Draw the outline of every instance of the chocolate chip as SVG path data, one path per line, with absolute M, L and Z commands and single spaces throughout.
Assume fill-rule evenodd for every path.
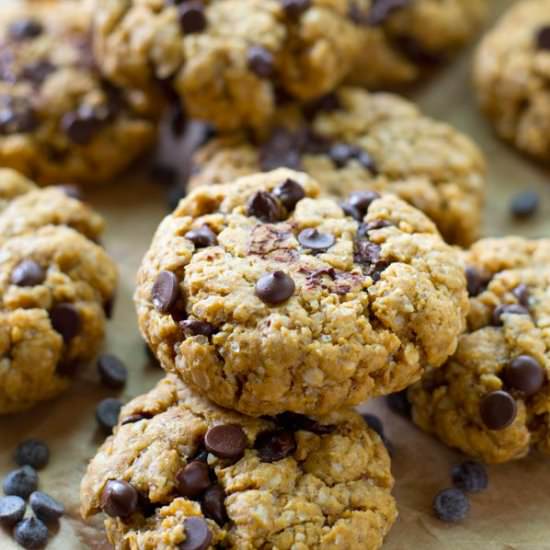
M 256 439 L 255 448 L 258 452 L 259 457 L 262 462 L 275 462 L 283 459 L 293 454 L 296 449 L 296 442 L 293 432 L 280 430 L 271 430 L 259 434 Z
M 274 59 L 272 53 L 264 47 L 258 46 L 252 46 L 248 49 L 247 56 L 247 60 L 249 69 L 260 78 L 268 79 L 274 74 Z
M 65 513 L 64 505 L 50 496 L 40 491 L 36 491 L 31 494 L 29 503 L 33 511 L 38 518 L 45 523 L 53 523 L 58 520 Z
M 480 492 L 488 488 L 488 476 L 485 467 L 480 463 L 472 461 L 466 461 L 461 464 L 454 466 L 451 473 L 452 480 L 455 487 L 465 492 L 474 493 Z
M 49 312 L 50 320 L 55 331 L 61 334 L 65 343 L 69 342 L 78 335 L 82 327 L 82 323 L 80 315 L 74 304 L 63 302 L 55 305 Z
M 215 326 L 207 322 L 194 319 L 188 319 L 180 322 L 179 324 L 183 331 L 186 337 L 188 337 L 200 335 L 208 337 L 208 338 L 215 334 L 219 331 Z
M 530 292 L 528 286 L 522 283 L 515 287 L 512 292 L 518 300 L 519 304 L 527 308 L 529 307 Z
M 355 220 L 361 222 L 363 219 L 363 217 L 358 209 L 354 206 L 353 206 L 346 202 L 342 202 L 340 205 L 345 215 L 351 217 Z
M 469 296 L 472 297 L 478 296 L 486 287 L 486 282 L 481 273 L 474 267 L 469 266 L 465 268 L 465 273 L 467 284 L 467 288 Z
M 248 203 L 247 210 L 247 215 L 256 217 L 266 223 L 271 223 L 283 219 L 283 213 L 281 205 L 278 199 L 270 193 L 265 191 L 257 191 L 251 198 Z
M 124 418 L 120 423 L 121 425 L 125 425 L 139 422 L 139 421 L 148 419 L 152 418 L 152 414 L 148 413 L 137 413 Z
M 104 487 L 101 497 L 101 507 L 104 512 L 111 517 L 115 517 L 126 518 L 130 516 L 137 510 L 138 504 L 138 491 L 129 483 L 122 480 L 109 480 Z
M 510 212 L 512 216 L 518 219 L 526 219 L 535 214 L 539 207 L 540 203 L 540 198 L 537 192 L 530 191 L 525 191 L 515 195 L 510 202 Z
M 282 271 L 277 271 L 263 276 L 257 281 L 255 289 L 256 296 L 269 305 L 277 305 L 282 303 L 289 299 L 293 294 L 295 290 L 295 284 L 291 277 Z
M 545 382 L 546 377 L 546 373 L 544 369 L 534 357 L 527 355 L 520 355 L 512 360 L 505 368 L 503 372 L 503 378 L 508 388 L 521 392 L 527 397 L 534 395 L 541 389 Z
M 326 424 L 322 424 L 304 415 L 291 412 L 287 412 L 277 415 L 276 419 L 277 423 L 289 430 L 294 431 L 306 431 L 314 433 L 317 435 L 326 435 L 331 433 L 335 430 L 335 425 Z
M 47 526 L 40 520 L 34 517 L 30 517 L 19 522 L 16 526 L 13 533 L 15 541 L 24 548 L 28 550 L 42 548 L 47 544 L 49 534 Z
M 174 273 L 167 271 L 161 271 L 158 275 L 152 288 L 151 295 L 152 302 L 155 309 L 161 313 L 167 313 L 172 309 L 178 299 L 180 292 L 178 279 Z
M 314 228 L 309 228 L 301 231 L 298 236 L 298 242 L 304 247 L 316 251 L 324 251 L 333 246 L 335 242 L 335 237 L 329 234 L 320 232 Z
M 205 30 L 207 26 L 207 20 L 202 3 L 198 1 L 188 1 L 179 6 L 179 20 L 182 30 L 187 34 L 199 33 Z
M 13 97 L 0 106 L 0 133 L 6 135 L 21 133 L 27 133 L 36 129 L 38 125 L 38 120 L 32 107 L 28 99 L 21 97 L 17 98 Z
M 201 461 L 193 461 L 189 463 L 176 474 L 177 488 L 180 495 L 189 498 L 196 498 L 206 490 L 211 484 L 209 468 L 207 464 Z
M 368 237 L 368 234 L 370 231 L 377 230 L 392 226 L 392 224 L 385 220 L 374 220 L 365 224 L 361 224 L 358 230 L 358 235 L 362 237 Z
M 297 203 L 305 197 L 305 193 L 302 186 L 290 178 L 284 182 L 273 190 L 273 195 L 278 198 L 280 202 L 284 205 L 288 212 L 294 211 Z
M 283 128 L 277 128 L 272 133 L 269 139 L 260 146 L 259 157 L 260 166 L 262 171 L 270 171 L 282 167 L 298 170 L 301 168 L 301 156 L 300 143 L 296 135 Z
M 36 19 L 29 18 L 18 20 L 10 24 L 8 30 L 9 37 L 14 40 L 24 40 L 38 37 L 43 33 L 44 29 L 42 24 Z
M 36 85 L 41 85 L 47 78 L 50 75 L 56 71 L 56 66 L 47 60 L 40 60 L 29 64 L 24 67 L 21 73 L 21 79 L 32 81 L 31 82 Z
M 377 282 L 380 278 L 382 273 L 389 265 L 388 261 L 381 260 L 381 247 L 378 245 L 367 240 L 358 240 L 355 244 L 355 249 L 354 260 L 363 266 L 366 274 L 371 277 L 374 282 Z
M 201 499 L 201 507 L 202 511 L 206 517 L 215 521 L 219 526 L 223 526 L 227 521 L 227 514 L 225 506 L 225 500 L 226 496 L 224 490 L 220 484 L 214 484 L 206 490 Z
M 464 520 L 469 512 L 470 506 L 468 497 L 461 490 L 454 488 L 450 488 L 442 491 L 435 496 L 433 503 L 433 509 L 436 516 L 441 520 L 447 522 L 458 522 Z
M 178 545 L 179 550 L 207 550 L 209 547 L 212 540 L 212 535 L 206 521 L 200 517 L 193 516 L 185 519 L 184 522 L 184 529 L 186 536 L 186 540 Z
M 410 4 L 411 0 L 374 0 L 374 1 L 366 19 L 367 24 L 374 26 L 382 25 L 389 17 L 393 12 Z
M 38 473 L 30 466 L 26 465 L 18 469 L 9 472 L 4 479 L 3 484 L 3 489 L 5 494 L 18 496 L 26 500 L 38 487 Z
M 483 397 L 480 404 L 480 412 L 481 418 L 486 427 L 491 430 L 501 430 L 511 425 L 515 419 L 517 414 L 517 405 L 514 399 L 509 393 L 500 390 L 491 392 Z
M 119 389 L 125 386 L 127 380 L 128 372 L 126 367 L 122 361 L 115 356 L 110 354 L 101 354 L 97 361 L 97 368 L 102 384 L 113 389 Z
M 370 428 L 374 431 L 382 438 L 384 438 L 384 429 L 383 424 L 379 417 L 375 415 L 369 413 L 365 413 L 361 415 L 365 421 Z
M 117 424 L 122 406 L 122 402 L 120 400 L 113 398 L 106 398 L 99 403 L 96 408 L 96 419 L 99 426 L 107 435 L 111 434 L 114 428 Z
M 66 196 L 75 200 L 82 201 L 83 197 L 81 189 L 77 186 L 72 184 L 64 184 L 62 185 L 57 185 L 56 188 L 63 192 Z
M 343 143 L 336 143 L 331 147 L 329 151 L 329 155 L 331 159 L 338 168 L 344 167 L 350 160 L 354 158 L 355 151 L 354 148 L 347 144 Z
M 196 248 L 202 248 L 212 246 L 214 246 L 218 244 L 217 236 L 208 225 L 204 225 L 200 227 L 189 231 L 183 236 L 194 244 Z
M 12 271 L 10 280 L 12 284 L 22 287 L 32 287 L 41 284 L 46 279 L 46 272 L 36 261 L 27 259 L 20 262 Z
M 542 50 L 550 50 L 550 26 L 543 26 L 537 30 L 536 37 L 536 45 L 537 49 Z
M 19 444 L 16 449 L 14 458 L 16 463 L 20 466 L 28 465 L 37 470 L 44 468 L 49 463 L 50 453 L 48 445 L 43 441 L 36 439 L 27 439 Z
M 78 145 L 88 145 L 102 128 L 104 123 L 103 117 L 100 117 L 90 106 L 82 105 L 75 111 L 67 113 L 62 117 L 61 124 L 61 128 L 72 142 Z
M 372 191 L 356 191 L 352 192 L 348 198 L 347 203 L 358 210 L 362 219 L 367 213 L 369 208 L 374 201 L 381 198 L 380 194 L 376 192 Z
M 285 13 L 289 18 L 296 19 L 302 15 L 311 5 L 311 0 L 280 0 Z
M 402 391 L 393 393 L 387 396 L 386 397 L 386 402 L 391 411 L 398 415 L 408 419 L 410 419 L 412 415 L 412 407 L 408 399 L 407 394 L 407 389 Z
M 220 458 L 235 459 L 240 459 L 243 455 L 247 445 L 247 438 L 245 433 L 241 426 L 236 424 L 219 425 L 209 429 L 206 433 L 204 439 L 205 446 L 208 451 Z
M 528 309 L 521 305 L 513 304 L 504 304 L 496 307 L 493 312 L 492 317 L 492 322 L 493 326 L 501 326 L 503 322 L 501 317 L 504 315 L 529 315 Z
M 26 510 L 26 503 L 20 496 L 11 495 L 10 496 L 0 497 L 0 525 L 4 527 L 11 527 L 23 518 Z

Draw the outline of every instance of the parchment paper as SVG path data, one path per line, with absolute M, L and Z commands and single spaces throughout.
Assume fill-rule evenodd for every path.
M 395 447 L 393 466 L 400 517 L 387 539 L 385 550 L 473 550 L 550 550 L 550 461 L 534 455 L 520 462 L 490 468 L 490 489 L 471 498 L 472 509 L 469 518 L 460 525 L 446 525 L 433 518 L 431 512 L 432 498 L 437 491 L 450 485 L 449 468 L 461 459 L 460 455 L 449 450 L 402 419 L 389 412 L 382 400 L 364 407 L 379 414 Z M 67 512 L 58 533 L 53 536 L 48 547 L 54 550 L 109 549 L 98 521 L 85 524 L 78 516 L 78 488 L 81 475 L 102 439 L 96 428 L 94 412 L 98 400 L 115 394 L 99 385 L 94 365 L 83 370 L 71 390 L 59 399 L 21 415 L 0 418 L 0 476 L 13 467 L 12 454 L 18 442 L 28 437 L 41 437 L 49 443 L 52 453 L 50 465 L 40 473 L 41 488 L 64 502 Z M 519 234 L 532 237 L 550 235 L 550 174 L 495 139 L 485 121 L 479 116 L 473 99 L 470 81 L 471 50 L 466 52 L 450 66 L 410 94 L 419 103 L 426 113 L 450 122 L 476 139 L 488 157 L 490 166 L 490 192 L 488 200 L 485 231 L 487 235 Z M 130 368 L 129 384 L 119 396 L 125 401 L 149 389 L 161 376 L 161 371 L 148 363 L 138 331 L 131 299 L 136 269 L 156 227 L 165 213 L 164 191 L 160 186 L 144 181 L 138 169 L 136 175 L 103 188 L 87 191 L 87 199 L 109 220 L 105 241 L 107 248 L 120 265 L 121 279 L 115 316 L 109 327 L 105 349 L 120 356 Z M 542 208 L 536 218 L 526 223 L 513 223 L 507 213 L 510 196 L 522 189 L 538 189 L 543 199 Z M 7 532 L 0 531 L 0 550 L 10 550 L 17 547 Z M 512 2 L 508 0 L 495 0 L 492 19 Z M 177 159 L 185 156 L 173 147 L 167 155 Z

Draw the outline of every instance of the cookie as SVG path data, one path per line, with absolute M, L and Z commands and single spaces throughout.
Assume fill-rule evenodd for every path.
M 327 416 L 310 418 L 299 415 L 282 415 L 276 418 L 257 419 L 219 408 L 198 396 L 173 375 L 168 375 L 150 392 L 135 399 L 123 408 L 115 434 L 105 442 L 89 465 L 81 485 L 81 511 L 85 518 L 103 511 L 107 517 L 105 523 L 109 540 L 117 549 L 130 548 L 137 550 L 159 548 L 168 550 L 198 548 L 207 549 L 221 547 L 240 550 L 265 548 L 292 549 L 339 549 L 362 548 L 373 550 L 380 547 L 397 514 L 391 491 L 393 485 L 388 454 L 379 436 L 369 428 L 359 415 L 351 411 L 334 412 Z
M 244 133 L 214 139 L 197 152 L 194 158 L 194 175 L 189 183 L 191 188 L 201 185 L 229 182 L 236 177 L 281 166 L 304 170 L 319 182 L 323 193 L 343 197 L 356 190 L 370 190 L 393 193 L 423 211 L 434 221 L 447 241 L 466 246 L 479 236 L 485 188 L 485 169 L 482 154 L 469 139 L 448 125 L 423 116 L 413 104 L 397 96 L 384 93 L 369 93 L 358 88 L 346 87 L 301 110 L 294 104 L 280 109 L 277 118 L 279 126 L 254 140 Z
M 200 187 L 183 199 L 176 210 L 162 222 L 139 271 L 135 300 L 142 333 L 166 370 L 177 372 L 191 388 L 221 405 L 249 415 L 275 414 L 286 411 L 308 414 L 325 414 L 337 407 L 356 404 L 369 397 L 403 389 L 421 376 L 423 363 L 438 367 L 453 352 L 463 327 L 467 304 L 464 273 L 456 251 L 444 243 L 432 222 L 422 213 L 393 196 L 368 193 L 353 194 L 342 206 L 332 198 L 319 198 L 319 185 L 307 174 L 281 169 L 241 178 L 232 184 Z
M 123 91 L 105 82 L 98 73 L 93 57 L 90 32 L 91 12 L 84 3 L 60 0 L 51 0 L 47 2 L 24 2 L 3 7 L 0 18 L 0 166 L 13 168 L 43 183 L 77 182 L 90 183 L 106 181 L 124 169 L 152 144 L 156 133 L 154 119 L 155 113 L 149 100 L 141 92 Z
M 550 162 L 550 0 L 524 0 L 513 5 L 483 40 L 478 50 L 474 67 L 475 85 L 480 106 L 491 122 L 500 136 L 511 143 L 520 150 L 542 161 Z
M 414 421 L 423 429 L 434 434 L 447 444 L 471 456 L 489 463 L 500 463 L 524 457 L 531 448 L 550 455 L 550 388 L 548 381 L 550 370 L 550 338 L 547 326 L 550 313 L 550 268 L 550 240 L 529 241 L 518 237 L 483 240 L 475 244 L 465 256 L 471 305 L 467 331 L 460 339 L 457 351 L 442 368 L 429 371 L 421 381 L 410 389 L 408 395 L 412 405 Z

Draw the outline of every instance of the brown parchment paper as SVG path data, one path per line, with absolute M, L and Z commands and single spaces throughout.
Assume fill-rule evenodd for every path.
M 472 509 L 468 519 L 460 525 L 446 525 L 432 517 L 431 504 L 434 493 L 450 485 L 449 470 L 461 457 L 390 412 L 383 401 L 370 403 L 362 408 L 375 411 L 383 419 L 387 433 L 395 447 L 393 470 L 396 480 L 395 494 L 401 514 L 385 545 L 385 550 L 473 550 L 550 550 L 550 461 L 536 455 L 512 464 L 490 468 L 490 489 L 471 498 Z M 40 488 L 64 502 L 67 512 L 58 532 L 53 534 L 48 548 L 58 550 L 109 549 L 98 520 L 85 524 L 78 515 L 79 481 L 87 463 L 103 439 L 96 427 L 94 412 L 98 400 L 115 394 L 99 385 L 94 365 L 83 370 L 71 390 L 57 400 L 43 405 L 25 414 L 0 418 L 0 476 L 13 467 L 12 454 L 18 442 L 28 437 L 41 437 L 49 443 L 52 453 L 50 465 L 40 473 Z M 531 237 L 550 236 L 550 171 L 543 169 L 496 140 L 475 107 L 470 81 L 471 48 L 444 70 L 410 94 L 421 106 L 426 113 L 450 122 L 476 139 L 488 157 L 490 189 L 487 205 L 485 235 L 500 235 L 515 233 Z M 138 169 L 136 175 L 100 189 L 87 191 L 87 198 L 109 221 L 104 244 L 120 265 L 121 280 L 115 316 L 109 327 L 105 349 L 120 356 L 130 368 L 129 383 L 119 397 L 125 401 L 149 389 L 161 376 L 161 371 L 148 363 L 138 331 L 131 298 L 136 270 L 156 227 L 165 213 L 163 189 L 143 180 Z M 507 210 L 509 198 L 518 191 L 527 188 L 540 191 L 543 200 L 541 210 L 534 220 L 525 223 L 512 223 Z M 8 533 L 0 529 L 0 550 L 9 550 L 18 548 Z M 493 0 L 492 20 L 513 2 L 509 0 Z M 163 155 L 182 160 L 185 153 L 173 146 Z

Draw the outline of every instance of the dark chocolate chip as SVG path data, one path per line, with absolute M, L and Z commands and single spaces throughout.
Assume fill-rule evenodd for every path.
M 355 154 L 355 149 L 351 146 L 347 144 L 343 143 L 337 143 L 331 146 L 329 151 L 329 155 L 331 159 L 338 168 L 344 167 L 348 162 L 354 158 Z
M 285 13 L 289 18 L 295 19 L 300 17 L 311 5 L 311 0 L 280 0 Z
M 14 458 L 16 463 L 20 466 L 28 465 L 37 470 L 44 468 L 49 463 L 50 453 L 48 445 L 43 441 L 36 439 L 27 439 L 19 444 L 16 449 Z
M 172 309 L 179 297 L 179 284 L 178 279 L 174 273 L 167 271 L 161 271 L 158 275 L 152 288 L 151 295 L 152 302 L 155 309 L 161 313 L 167 313 Z
M 404 391 L 396 392 L 391 394 L 386 397 L 386 401 L 389 408 L 396 414 L 405 418 L 410 419 L 412 415 L 412 408 L 407 396 L 407 390 L 402 390 Z
M 465 492 L 472 493 L 480 492 L 488 488 L 488 475 L 486 469 L 481 463 L 473 461 L 466 461 L 461 464 L 454 466 L 451 473 L 452 482 L 455 487 Z
M 544 26 L 538 29 L 536 35 L 536 45 L 537 49 L 542 50 L 550 50 L 550 25 L 548 26 Z
M 56 188 L 63 192 L 67 197 L 77 200 L 82 201 L 83 197 L 81 189 L 77 186 L 72 184 L 64 184 L 62 185 L 57 185 Z
M 362 225 L 358 229 L 358 235 L 361 237 L 367 237 L 369 232 L 372 231 L 381 229 L 392 226 L 392 224 L 385 220 L 374 220 Z
M 206 490 L 201 499 L 201 507 L 202 511 L 206 517 L 215 521 L 219 526 L 223 526 L 227 521 L 227 514 L 225 504 L 225 500 L 226 496 L 224 490 L 220 484 L 214 484 Z
M 342 202 L 340 205 L 345 215 L 351 217 L 355 220 L 361 222 L 363 219 L 363 217 L 358 209 L 347 202 Z
M 492 317 L 492 322 L 493 326 L 501 326 L 503 322 L 501 317 L 504 315 L 529 315 L 529 312 L 527 308 L 521 305 L 513 304 L 504 304 L 496 307 L 493 312 Z
M 481 273 L 475 267 L 469 266 L 465 268 L 465 273 L 467 284 L 467 288 L 469 296 L 472 297 L 478 296 L 486 287 L 486 283 Z
M 314 433 L 318 435 L 326 435 L 331 433 L 335 430 L 335 425 L 326 424 L 322 424 L 304 415 L 291 412 L 286 412 L 277 415 L 276 420 L 278 424 L 291 431 L 306 431 Z
M 352 192 L 348 198 L 347 203 L 358 210 L 361 216 L 364 217 L 367 213 L 369 208 L 373 202 L 381 197 L 379 193 L 372 191 L 356 191 Z
M 49 534 L 47 526 L 40 520 L 34 517 L 30 517 L 21 521 L 16 525 L 13 533 L 15 541 L 24 548 L 31 550 L 42 548 L 47 544 Z
M 128 375 L 127 369 L 123 362 L 115 356 L 111 354 L 101 354 L 97 361 L 97 368 L 102 384 L 113 389 L 119 389 L 124 387 L 126 383 Z
M 26 500 L 38 487 L 38 475 L 35 469 L 30 466 L 26 465 L 18 469 L 12 471 L 7 474 L 3 482 L 3 489 L 5 494 L 18 496 Z
M 109 480 L 104 487 L 101 497 L 101 507 L 104 512 L 111 517 L 115 517 L 126 518 L 132 515 L 138 509 L 138 491 L 129 483 L 122 480 Z
M 11 495 L 10 496 L 0 497 L 0 526 L 7 527 L 11 527 L 23 518 L 26 510 L 26 503 L 20 496 Z
M 382 438 L 384 438 L 384 429 L 383 424 L 379 417 L 375 415 L 369 413 L 365 413 L 361 415 L 365 421 L 370 428 L 374 431 Z
M 121 425 L 125 425 L 139 422 L 139 421 L 148 419 L 152 418 L 152 414 L 148 413 L 137 413 L 124 418 L 120 423 Z
M 82 323 L 80 315 L 74 304 L 63 302 L 55 305 L 49 312 L 50 320 L 55 331 L 61 334 L 65 343 L 69 342 L 78 335 L 82 327 Z
M 355 251 L 354 258 L 356 262 L 364 266 L 366 275 L 370 276 L 376 283 L 379 280 L 382 273 L 389 265 L 388 261 L 381 260 L 381 247 L 378 245 L 367 240 L 358 240 L 355 244 Z
M 519 304 L 527 308 L 529 307 L 529 303 L 530 293 L 528 286 L 522 283 L 515 287 L 512 292 L 518 300 Z
M 180 495 L 189 498 L 196 498 L 206 490 L 211 484 L 209 468 L 207 464 L 201 461 L 193 461 L 189 463 L 176 474 L 177 488 Z
M 188 319 L 182 321 L 179 323 L 186 337 L 188 337 L 200 335 L 208 337 L 208 338 L 215 334 L 218 330 L 215 326 L 207 322 L 194 319 Z
M 525 396 L 529 397 L 535 394 L 541 389 L 545 382 L 546 377 L 546 373 L 544 369 L 534 357 L 527 355 L 520 355 L 512 360 L 505 368 L 503 372 L 503 378 L 508 388 L 514 390 L 522 392 Z
M 256 439 L 255 448 L 258 452 L 259 457 L 261 461 L 269 463 L 279 461 L 293 454 L 297 447 L 294 435 L 292 431 L 278 430 L 271 430 L 259 434 Z
M 29 503 L 33 511 L 38 518 L 46 524 L 55 522 L 65 513 L 64 505 L 50 496 L 40 491 L 35 491 L 30 495 Z
M 480 404 L 480 412 L 481 418 L 486 427 L 491 430 L 501 430 L 506 428 L 512 424 L 516 417 L 517 413 L 517 405 L 514 399 L 509 393 L 500 390 L 491 392 L 483 397 Z
M 117 424 L 122 406 L 122 402 L 120 400 L 113 398 L 106 398 L 99 403 L 96 408 L 96 419 L 99 426 L 107 435 L 111 434 L 114 428 Z
M 469 511 L 470 507 L 469 500 L 465 493 L 459 489 L 454 488 L 450 488 L 442 491 L 435 496 L 433 503 L 433 509 L 436 516 L 441 520 L 447 522 L 458 522 L 465 519 Z
M 301 155 L 300 142 L 296 135 L 283 128 L 277 128 L 272 133 L 269 139 L 261 145 L 259 155 L 260 166 L 262 171 L 270 171 L 282 167 L 298 170 L 301 168 Z
M 297 203 L 305 197 L 305 193 L 303 187 L 295 181 L 291 179 L 288 179 L 273 190 L 273 195 L 278 198 L 280 202 L 284 205 L 288 212 L 294 211 Z
M 538 193 L 531 191 L 525 191 L 515 195 L 510 202 L 510 212 L 512 216 L 518 219 L 526 219 L 534 215 L 538 210 L 540 203 L 540 198 Z
M 247 215 L 256 217 L 262 221 L 268 223 L 279 221 L 283 218 L 283 212 L 280 201 L 271 193 L 264 191 L 257 191 L 251 198 L 248 203 L 247 210 Z
M 326 233 L 322 233 L 313 228 L 308 228 L 300 232 L 298 236 L 298 242 L 304 247 L 316 251 L 324 251 L 333 246 L 335 242 L 334 236 Z
M 20 262 L 12 271 L 10 280 L 12 284 L 22 287 L 32 287 L 41 284 L 46 279 L 46 272 L 36 261 L 27 259 Z
M 24 67 L 21 73 L 21 78 L 30 81 L 34 84 L 39 86 L 46 80 L 48 76 L 55 72 L 56 66 L 47 60 L 40 60 L 29 64 Z
M 255 288 L 256 296 L 265 303 L 269 305 L 277 305 L 282 303 L 289 299 L 293 294 L 295 290 L 295 284 L 291 277 L 282 271 L 278 271 L 262 276 L 257 282 Z
M 200 227 L 189 231 L 185 234 L 185 238 L 189 240 L 194 244 L 196 248 L 202 248 L 212 246 L 214 246 L 218 244 L 217 236 L 208 225 L 204 225 Z
M 8 33 L 10 38 L 14 40 L 24 40 L 38 37 L 43 33 L 44 29 L 42 24 L 38 20 L 30 18 L 22 19 L 15 21 L 9 25 Z
M 105 122 L 104 117 L 97 112 L 92 107 L 86 105 L 82 105 L 75 111 L 67 113 L 62 117 L 61 124 L 61 128 L 72 142 L 78 145 L 88 145 L 102 128 Z
M 272 53 L 264 47 L 258 46 L 252 46 L 248 49 L 247 56 L 247 60 L 249 69 L 260 78 L 266 79 L 272 77 L 274 72 L 274 59 Z
M 182 30 L 187 34 L 199 33 L 205 30 L 207 26 L 207 21 L 203 4 L 198 1 L 187 1 L 179 7 L 179 20 Z
M 245 433 L 241 426 L 236 424 L 225 424 L 223 425 L 218 425 L 209 429 L 206 433 L 204 439 L 205 446 L 208 451 L 220 458 L 235 459 L 241 459 L 247 446 L 247 438 Z
M 212 539 L 212 535 L 207 523 L 203 518 L 195 516 L 184 519 L 184 527 L 186 538 L 184 542 L 178 545 L 179 550 L 207 550 L 210 546 Z
M 366 19 L 367 24 L 374 26 L 382 25 L 389 17 L 393 12 L 410 4 L 412 0 L 374 0 L 374 1 Z

